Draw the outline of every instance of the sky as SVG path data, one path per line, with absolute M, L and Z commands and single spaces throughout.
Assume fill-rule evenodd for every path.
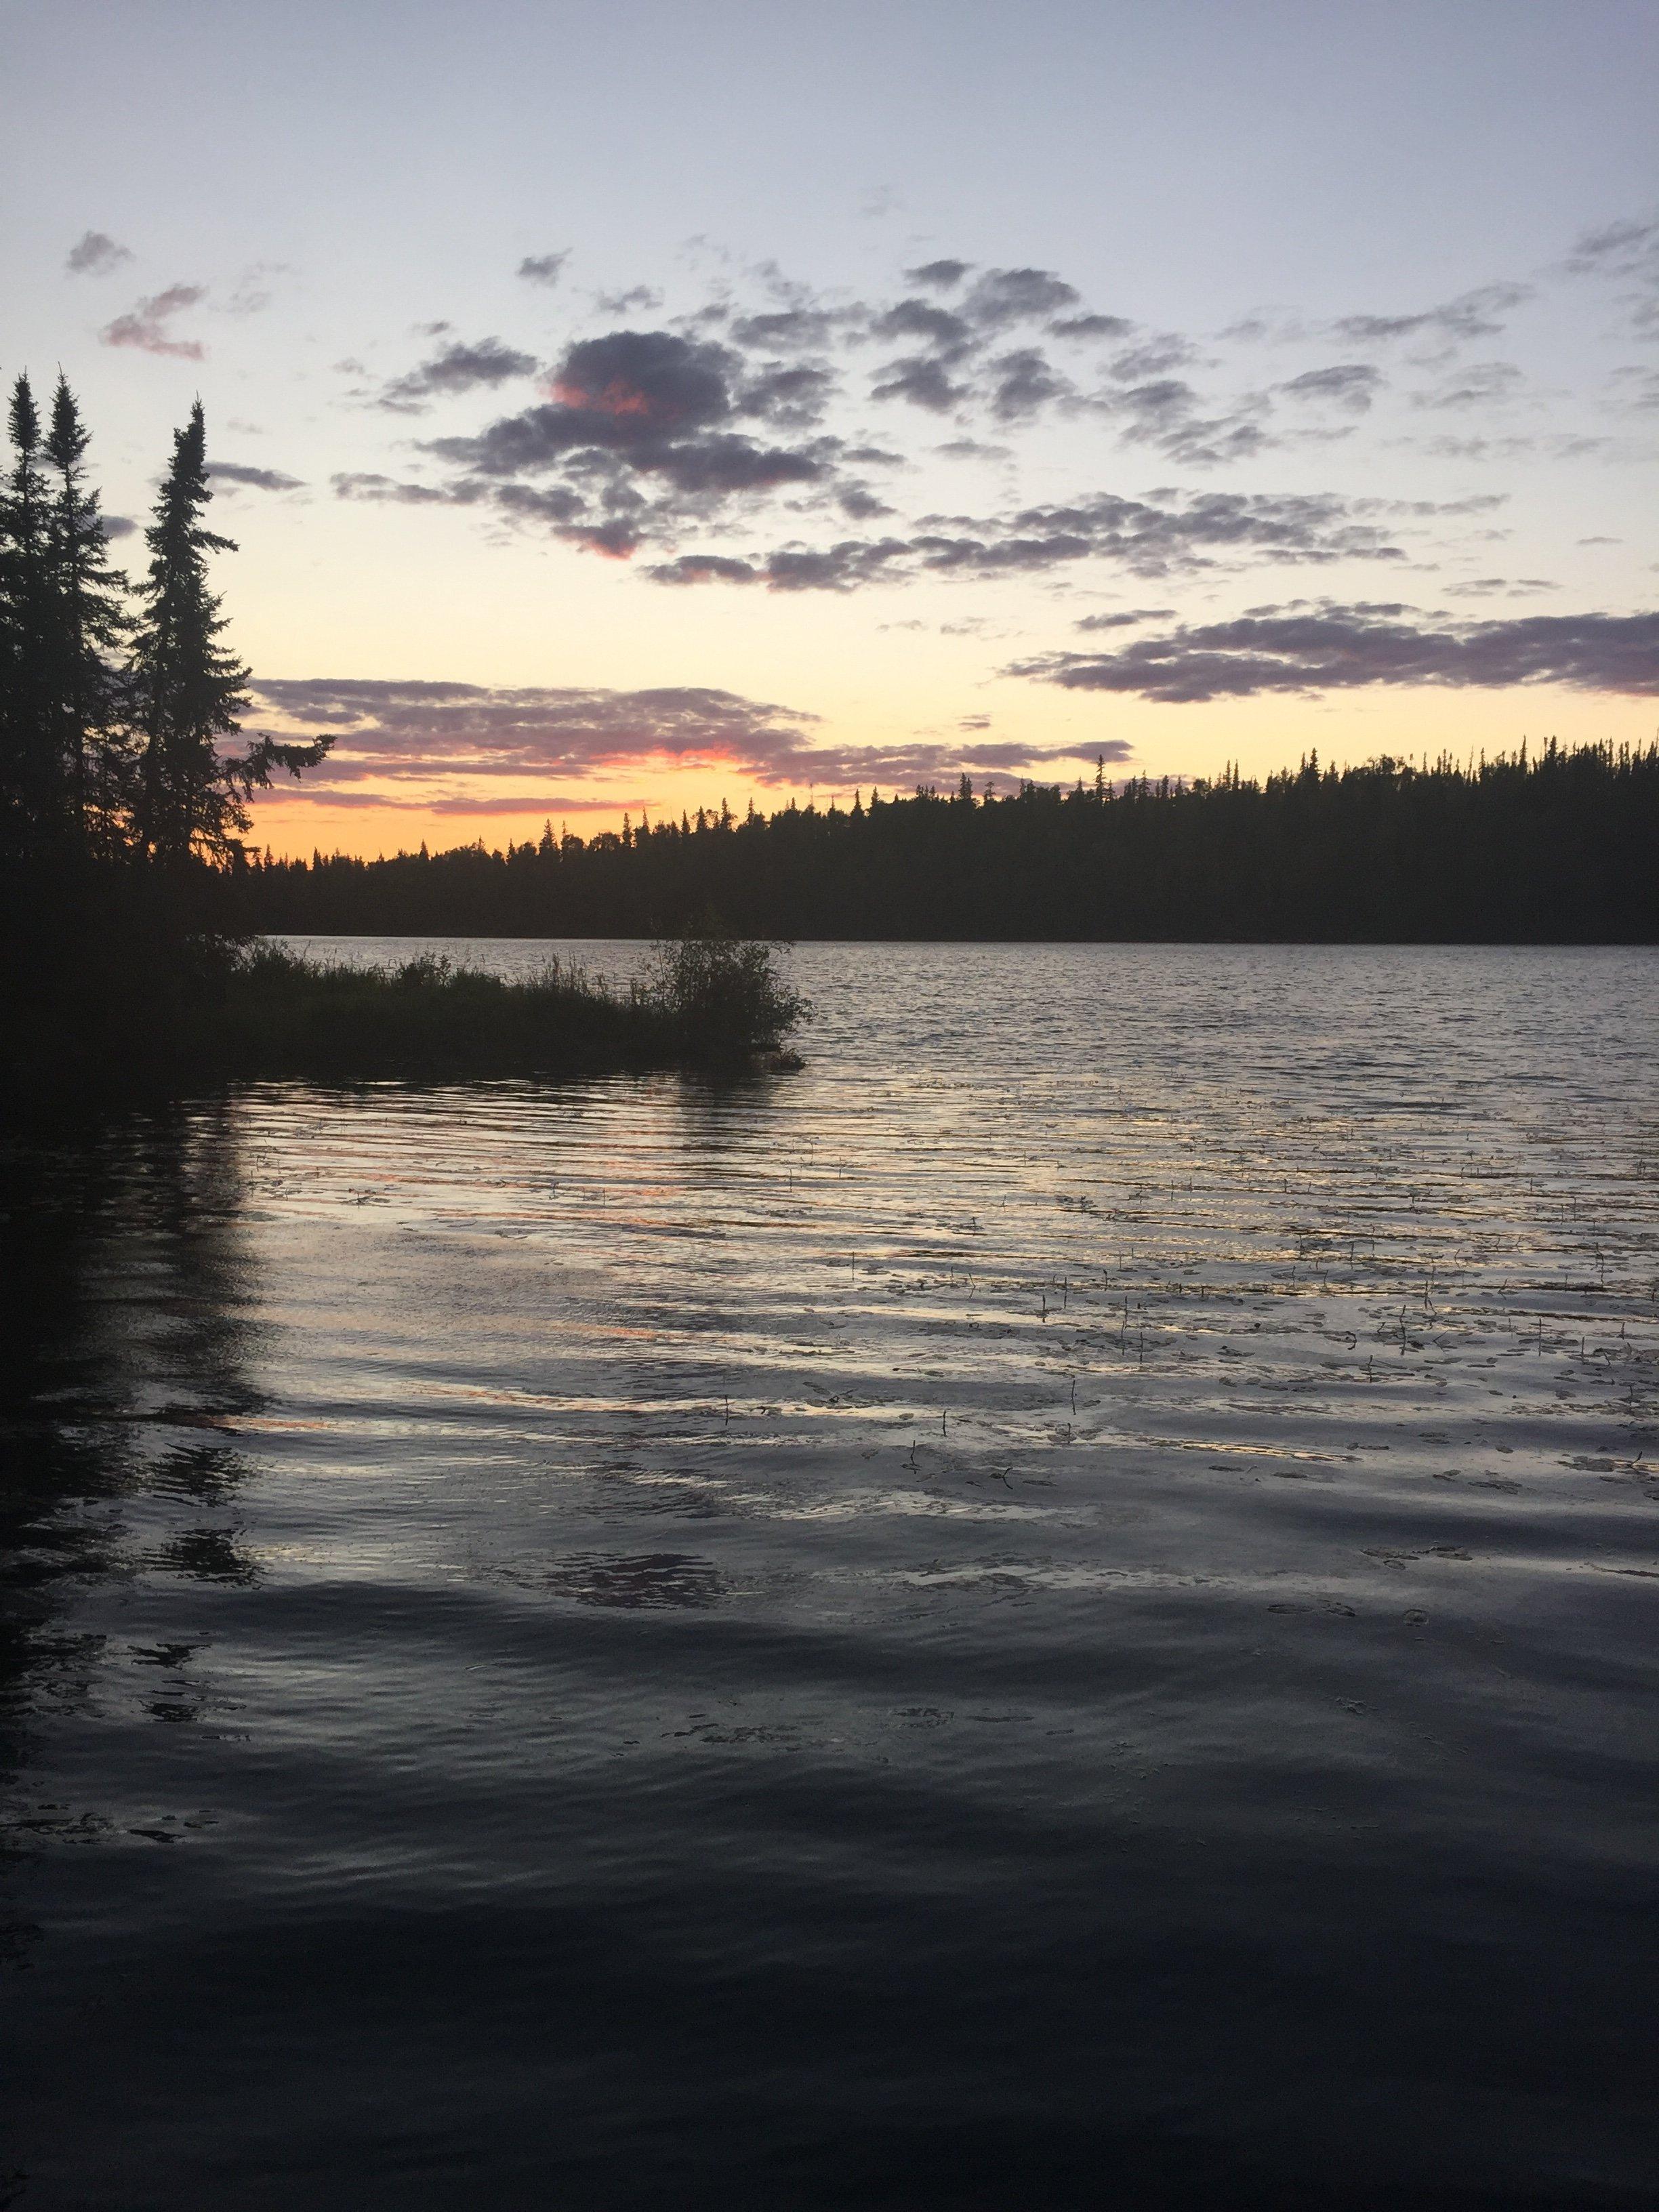
M 623 816 L 954 784 L 1177 774 L 1511 749 L 1522 739 L 1649 741 L 1659 722 L 1659 11 L 1650 0 L 880 0 L 880 4 L 556 4 L 16 0 L 0 20 L 1 374 L 69 375 L 88 416 L 117 558 L 134 569 L 171 433 L 198 395 L 206 410 L 229 641 L 253 672 L 249 730 L 337 734 L 327 766 L 260 801 L 254 838 L 278 852 L 380 851 L 615 827 Z

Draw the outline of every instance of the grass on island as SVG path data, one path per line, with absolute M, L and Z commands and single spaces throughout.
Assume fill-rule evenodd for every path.
M 787 1041 L 811 1010 L 780 974 L 772 945 L 732 939 L 714 931 L 658 945 L 632 985 L 616 989 L 580 966 L 553 957 L 524 981 L 507 981 L 441 957 L 370 968 L 316 961 L 267 942 L 237 944 L 201 937 L 166 946 L 137 931 L 126 942 L 105 937 L 96 955 L 14 965 L 0 1036 L 0 1099 L 21 1103 L 168 1093 L 229 1078 L 313 1077 L 324 1079 L 497 1078 L 617 1068 L 753 1063 L 798 1066 Z
M 554 958 L 523 981 L 507 981 L 443 958 L 422 957 L 388 969 L 317 963 L 273 945 L 258 945 L 239 954 L 215 995 L 209 1020 L 218 1059 L 237 1073 L 529 1073 L 571 1066 L 665 1065 L 783 1055 L 787 1039 L 809 1009 L 778 974 L 771 945 L 710 936 L 659 944 L 641 976 L 625 989 L 613 989 L 582 967 Z

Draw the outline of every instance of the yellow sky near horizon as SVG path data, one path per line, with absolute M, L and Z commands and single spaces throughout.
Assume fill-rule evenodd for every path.
M 1652 701 L 1543 687 L 1478 692 L 1423 686 L 1311 699 L 1266 697 L 1172 707 L 1139 700 L 1063 694 L 1025 701 L 1021 714 L 996 716 L 997 734 L 1039 746 L 1077 743 L 1079 757 L 1034 770 L 1037 781 L 1068 783 L 1093 775 L 1091 746 L 1115 738 L 1132 747 L 1128 759 L 1108 765 L 1109 775 L 1212 777 L 1231 763 L 1260 779 L 1316 752 L 1322 763 L 1344 767 L 1385 755 L 1416 762 L 1449 753 L 1461 762 L 1547 742 L 1644 745 L 1658 738 Z M 686 768 L 644 759 L 635 766 L 548 787 L 532 805 L 501 810 L 488 808 L 488 781 L 477 780 L 477 811 L 410 805 L 395 786 L 366 784 L 349 805 L 286 781 L 257 798 L 249 845 L 280 857 L 309 857 L 314 850 L 371 858 L 428 845 L 434 852 L 480 841 L 491 849 L 539 836 L 544 818 L 583 837 L 620 828 L 625 812 L 635 821 L 728 805 L 740 815 L 751 801 L 764 814 L 789 803 L 850 804 L 854 785 L 763 783 L 743 765 Z M 814 727 L 813 738 L 827 744 L 881 744 L 891 731 L 855 724 Z M 1020 781 L 1019 771 L 993 771 L 988 780 L 1004 793 Z M 883 782 L 884 797 L 913 787 Z

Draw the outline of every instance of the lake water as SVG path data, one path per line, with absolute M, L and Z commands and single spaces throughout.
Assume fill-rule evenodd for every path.
M 1659 2205 L 1659 955 L 1646 951 L 854 945 L 801 947 L 790 964 L 819 1007 L 795 1074 L 341 1090 L 275 1084 L 6 1151 L 6 1773 L 3 2202 L 32 2212 L 509 2208 L 1575 2207 Z M 473 944 L 469 957 L 514 973 L 551 948 Z M 560 948 L 620 975 L 638 947 Z

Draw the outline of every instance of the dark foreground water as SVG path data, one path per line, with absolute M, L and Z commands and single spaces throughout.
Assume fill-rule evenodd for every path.
M 822 1005 L 804 1073 L 726 1083 L 663 1078 L 436 1089 L 265 1087 L 5 1155 L 7 1601 L 3 2201 L 31 2212 L 263 2212 L 264 2208 L 1644 2206 L 1659 2205 L 1659 957 L 1647 951 L 806 947 L 794 966 Z

